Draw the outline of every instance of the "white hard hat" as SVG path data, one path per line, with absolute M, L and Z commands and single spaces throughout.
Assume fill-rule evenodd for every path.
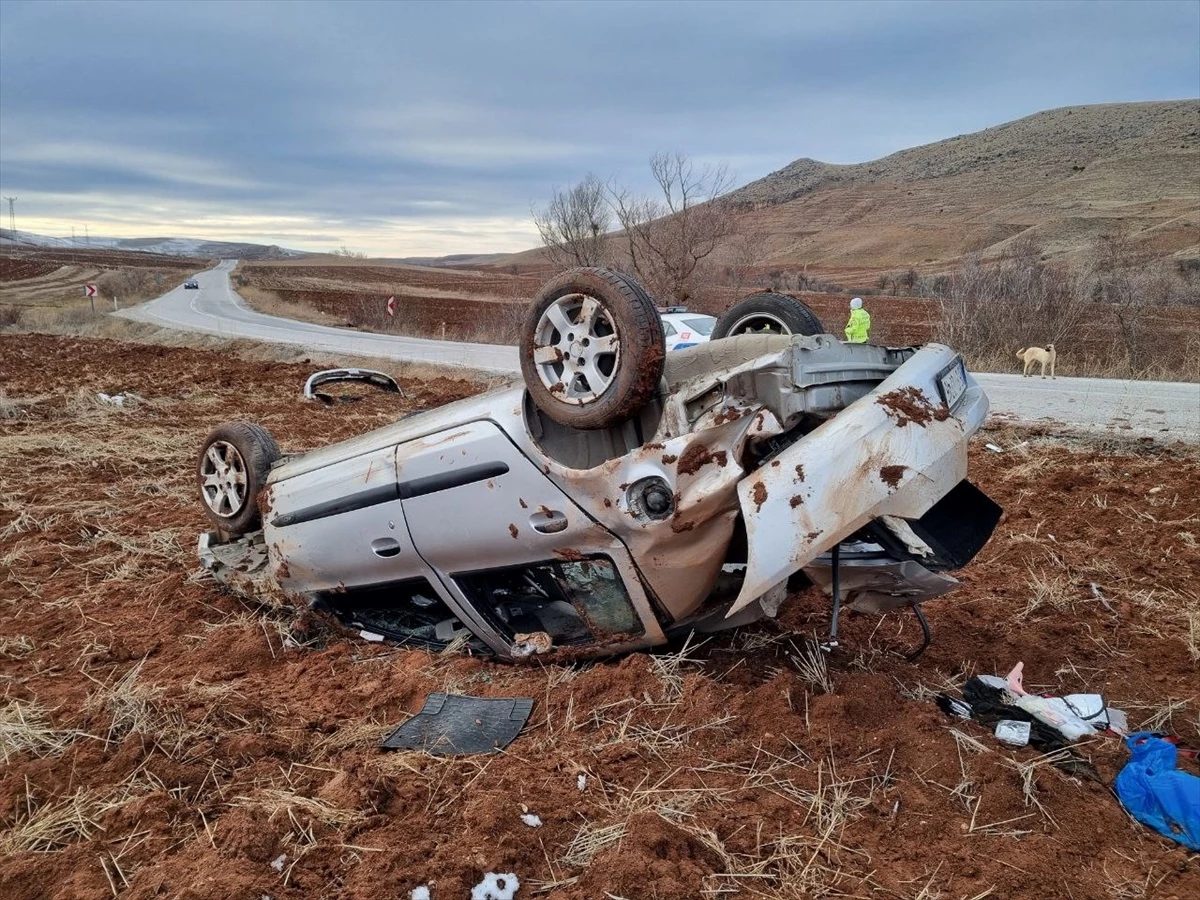
M 861 298 L 855 297 L 850 301 L 850 305 L 851 309 L 858 309 L 862 308 L 863 302 Z

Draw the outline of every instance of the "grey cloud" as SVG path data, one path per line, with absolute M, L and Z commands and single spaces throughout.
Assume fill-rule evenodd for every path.
M 518 250 L 533 232 L 511 227 L 552 189 L 591 171 L 646 187 L 646 158 L 657 149 L 681 149 L 703 159 L 730 159 L 740 180 L 749 181 L 804 155 L 835 162 L 856 162 L 1060 105 L 1189 96 L 1200 94 L 1200 5 L 1193 3 L 518 3 L 51 3 L 4 0 L 0 16 L 0 188 L 69 222 L 87 221 L 88 205 L 61 210 L 55 198 L 118 197 L 134 229 L 139 205 L 180 211 L 179 234 L 188 231 L 187 211 L 308 220 L 295 234 L 326 234 L 332 222 L 358 236 L 410 240 L 423 221 L 442 241 L 471 240 L 470 219 L 503 221 Z M 475 248 L 447 242 L 447 252 Z

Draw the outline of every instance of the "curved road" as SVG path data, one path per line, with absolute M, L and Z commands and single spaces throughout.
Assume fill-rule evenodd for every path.
M 157 299 L 119 311 L 114 315 L 175 329 L 203 332 L 230 338 L 247 338 L 269 342 L 299 345 L 328 352 L 432 363 L 510 374 L 520 371 L 516 348 L 496 345 L 465 343 L 375 334 L 325 326 L 259 313 L 249 308 L 231 288 L 229 274 L 237 261 L 224 259 L 217 267 L 197 274 L 198 290 L 177 288 Z
M 228 276 L 236 261 L 224 260 L 217 268 L 196 274 L 199 290 L 176 289 L 159 298 L 113 314 L 161 326 L 224 336 L 298 345 L 328 352 L 466 367 L 493 373 L 514 374 L 520 371 L 515 347 L 370 334 L 255 313 L 231 288 Z M 1150 436 L 1162 440 L 1200 441 L 1200 384 L 1061 377 L 1051 381 L 1011 374 L 976 374 L 992 402 L 992 419 L 999 421 L 1043 422 L 1122 435 Z

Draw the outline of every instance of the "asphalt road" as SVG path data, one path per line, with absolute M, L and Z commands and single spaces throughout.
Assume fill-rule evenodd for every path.
M 175 329 L 202 332 L 232 338 L 243 338 L 301 346 L 335 353 L 434 363 L 500 373 L 517 373 L 519 369 L 516 347 L 431 340 L 410 337 L 381 335 L 314 324 L 262 314 L 253 310 L 233 291 L 228 276 L 236 261 L 224 260 L 216 268 L 196 274 L 199 290 L 180 287 L 154 300 L 113 313 L 126 318 Z
M 113 314 L 169 328 L 296 345 L 329 352 L 441 364 L 509 374 L 519 372 L 516 348 L 497 345 L 465 343 L 363 333 L 265 315 L 251 310 L 232 290 L 228 276 L 235 262 L 227 259 L 216 268 L 195 275 L 200 290 L 176 289 L 155 300 Z M 980 373 L 976 376 L 987 392 L 992 404 L 992 418 L 998 421 L 1037 422 L 1116 434 L 1200 442 L 1200 384 L 1061 377 L 1052 380 L 1011 374 Z

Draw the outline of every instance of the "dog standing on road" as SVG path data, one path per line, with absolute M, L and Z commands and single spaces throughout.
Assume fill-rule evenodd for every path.
M 1056 352 L 1053 342 L 1044 348 L 1036 347 L 1025 348 L 1016 353 L 1017 358 L 1024 363 L 1023 377 L 1030 377 L 1030 371 L 1034 362 L 1041 363 L 1041 377 L 1045 379 L 1047 364 L 1050 369 L 1050 375 L 1052 379 L 1056 378 L 1055 373 Z

